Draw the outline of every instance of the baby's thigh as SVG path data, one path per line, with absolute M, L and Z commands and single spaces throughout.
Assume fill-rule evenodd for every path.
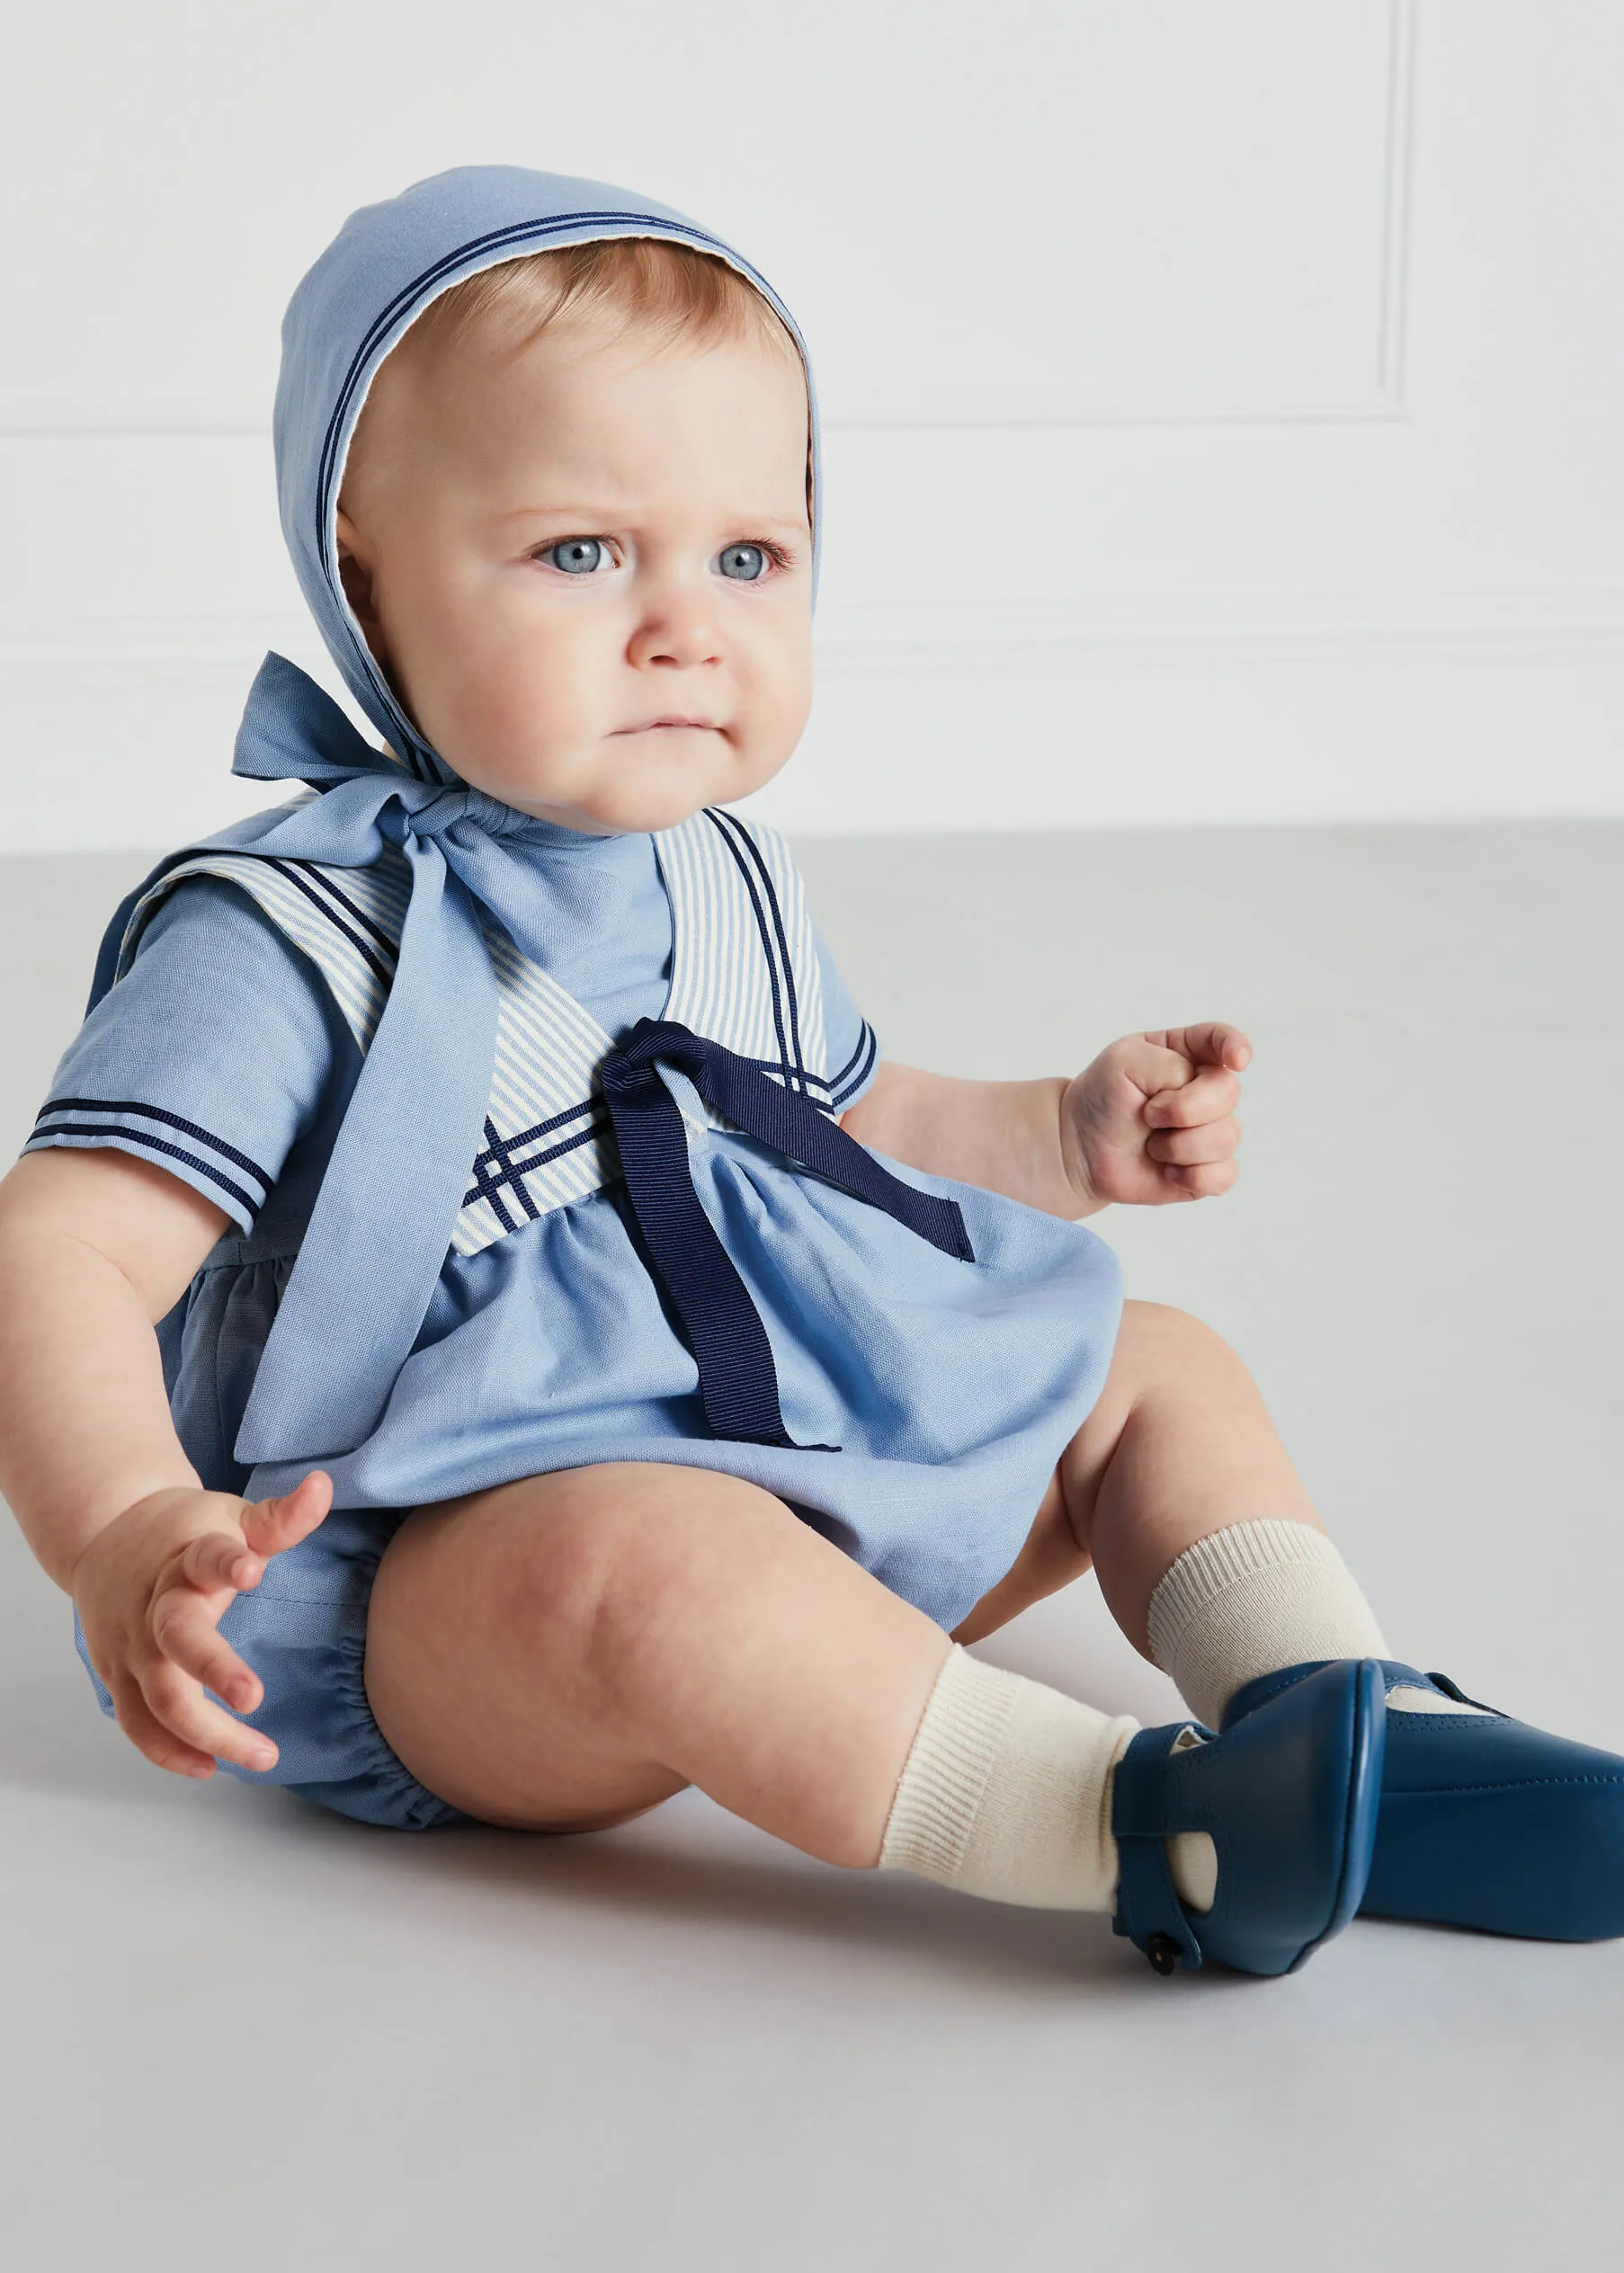
M 683 1778 L 644 1755 L 614 1703 L 605 1635 L 612 1608 L 624 1632 L 628 1572 L 638 1569 L 639 1537 L 687 1529 L 716 1502 L 722 1520 L 738 1520 L 735 1495 L 768 1498 L 735 1479 L 691 1469 L 636 1464 L 588 1467 L 532 1477 L 416 1510 L 397 1530 L 379 1564 L 368 1616 L 365 1675 L 369 1703 L 388 1745 L 430 1791 L 478 1819 L 518 1828 L 566 1831 L 602 1828 L 653 1807 L 683 1787 Z

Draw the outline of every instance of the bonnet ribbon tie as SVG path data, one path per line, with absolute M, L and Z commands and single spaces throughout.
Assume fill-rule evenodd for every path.
M 716 1439 L 795 1448 L 782 1421 L 775 1366 L 763 1322 L 693 1189 L 682 1110 L 659 1074 L 662 1063 L 688 1077 L 706 1104 L 736 1127 L 885 1212 L 945 1253 L 973 1262 L 974 1253 L 958 1204 L 906 1184 L 885 1170 L 866 1149 L 804 1098 L 773 1081 L 745 1059 L 678 1023 L 643 1019 L 600 1066 L 600 1081 L 613 1126 L 630 1204 L 657 1279 L 674 1309 L 697 1366 L 707 1422 Z
M 388 989 L 254 1378 L 234 1455 L 245 1464 L 330 1457 L 357 1448 L 375 1429 L 427 1314 L 481 1138 L 495 1050 L 498 994 L 479 914 L 488 908 L 510 932 L 522 905 L 527 875 L 500 841 L 523 827 L 526 816 L 465 785 L 420 780 L 359 734 L 335 703 L 292 663 L 271 654 L 255 679 L 238 735 L 232 771 L 256 780 L 300 780 L 322 792 L 313 801 L 253 816 L 165 860 L 117 911 L 103 944 L 91 1006 L 105 994 L 134 949 L 125 934 L 136 904 L 168 869 L 202 851 L 226 850 L 273 860 L 366 869 L 396 846 L 410 867 L 411 894 L 397 949 L 355 909 L 355 936 Z

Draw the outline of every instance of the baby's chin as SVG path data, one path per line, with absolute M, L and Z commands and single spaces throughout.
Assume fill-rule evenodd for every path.
M 708 805 L 731 802 L 751 792 L 775 770 L 747 765 L 734 746 L 715 730 L 660 729 L 644 735 L 611 736 L 600 753 L 561 770 L 528 762 L 465 772 L 464 777 L 493 797 L 536 816 L 590 833 L 654 833 L 674 827 Z

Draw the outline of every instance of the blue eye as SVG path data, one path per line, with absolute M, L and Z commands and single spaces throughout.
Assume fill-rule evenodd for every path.
M 590 575 L 608 558 L 606 548 L 599 539 L 587 537 L 562 540 L 546 548 L 540 557 L 566 573 L 573 575 Z
M 744 543 L 731 546 L 719 554 L 718 563 L 722 575 L 736 580 L 748 581 L 758 580 L 765 571 L 766 555 L 762 548 L 753 544 Z

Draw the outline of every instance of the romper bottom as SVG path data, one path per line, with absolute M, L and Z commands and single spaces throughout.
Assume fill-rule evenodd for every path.
M 279 1786 L 362 1823 L 399 1830 L 424 1830 L 473 1819 L 427 1790 L 393 1753 L 372 1715 L 364 1687 L 366 1627 L 371 1589 L 382 1554 L 409 1510 L 334 1510 L 307 1539 L 271 1559 L 258 1588 L 237 1595 L 220 1620 L 219 1631 L 260 1677 L 266 1692 L 257 1711 L 231 1716 L 271 1737 L 281 1752 L 276 1766 L 263 1773 L 221 1760 L 222 1771 L 245 1783 Z M 113 1699 L 89 1660 L 76 1610 L 74 1636 L 104 1714 L 113 1715 Z

